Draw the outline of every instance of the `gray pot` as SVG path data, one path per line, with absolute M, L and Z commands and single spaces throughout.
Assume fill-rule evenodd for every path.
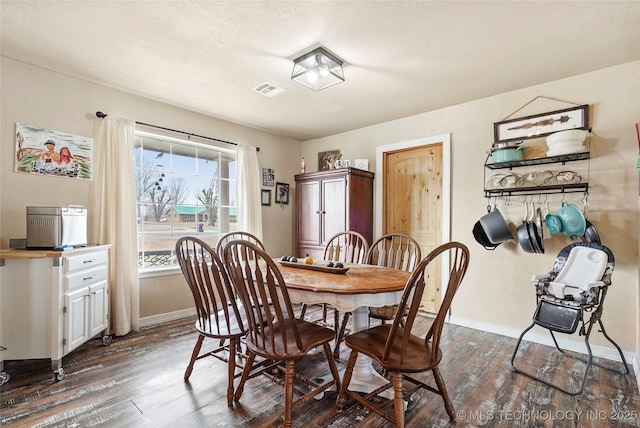
M 487 237 L 492 244 L 499 244 L 508 240 L 513 240 L 514 238 L 510 229 L 509 228 L 507 223 L 500 211 L 496 208 L 482 217 L 479 221 Z
M 491 243 L 486 235 L 485 231 L 479 221 L 474 224 L 473 233 L 474 237 L 478 243 L 488 250 L 493 250 L 501 244 L 495 244 Z

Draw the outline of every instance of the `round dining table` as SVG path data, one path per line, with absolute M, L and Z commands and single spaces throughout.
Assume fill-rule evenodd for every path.
M 318 304 L 328 304 L 343 312 L 352 312 L 352 331 L 356 332 L 369 327 L 369 307 L 378 307 L 397 304 L 400 300 L 410 272 L 372 265 L 345 263 L 346 273 L 333 273 L 340 270 L 323 269 L 324 262 L 317 261 L 311 266 L 305 266 L 299 263 L 295 267 L 290 263 L 280 263 L 279 267 L 286 285 L 290 299 L 293 303 Z M 360 354 L 355 365 L 349 390 L 364 392 L 370 392 L 388 382 L 374 370 L 369 357 Z

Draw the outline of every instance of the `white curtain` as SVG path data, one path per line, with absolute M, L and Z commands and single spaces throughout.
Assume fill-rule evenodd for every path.
M 135 121 L 109 115 L 103 119 L 96 121 L 93 132 L 94 142 L 92 173 L 93 177 L 90 188 L 88 215 L 90 242 L 113 245 L 110 252 L 110 313 L 111 331 L 119 337 L 139 328 L 139 290 L 137 248 L 136 205 L 133 151 Z
M 253 234 L 261 240 L 263 240 L 261 196 L 261 177 L 256 148 L 251 146 L 243 145 L 239 144 L 237 150 L 237 191 L 238 223 L 239 230 L 248 232 Z

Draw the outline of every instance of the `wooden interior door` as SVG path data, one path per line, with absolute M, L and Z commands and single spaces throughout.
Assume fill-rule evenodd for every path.
M 442 142 L 423 146 L 383 153 L 383 208 L 382 229 L 383 233 L 403 233 L 412 236 L 420 245 L 423 258 L 432 250 L 442 243 L 442 233 L 443 147 Z M 437 266 L 437 278 L 429 278 L 433 283 L 426 288 L 430 290 L 422 299 L 422 309 L 431 312 L 437 312 L 441 301 L 441 269 Z

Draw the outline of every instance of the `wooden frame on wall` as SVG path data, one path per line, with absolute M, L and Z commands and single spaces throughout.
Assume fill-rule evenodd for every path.
M 494 142 L 504 142 L 543 137 L 559 131 L 571 129 L 589 129 L 588 117 L 589 105 L 583 105 L 575 107 L 520 118 L 512 119 L 494 123 Z
M 274 186 L 274 181 L 275 174 L 274 169 L 270 168 L 262 168 L 262 185 L 265 186 Z
M 261 205 L 266 206 L 270 206 L 271 204 L 271 190 L 269 189 L 262 189 L 261 192 Z
M 277 203 L 284 204 L 288 204 L 289 202 L 289 185 L 288 183 L 284 183 L 276 182 L 276 186 L 275 201 Z

